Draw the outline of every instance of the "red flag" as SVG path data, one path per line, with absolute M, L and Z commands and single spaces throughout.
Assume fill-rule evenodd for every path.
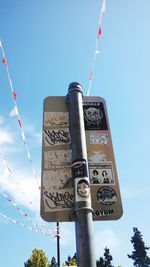
M 6 61 L 5 57 L 3 57 L 2 62 L 2 64 L 6 65 Z
M 16 100 L 16 96 L 17 96 L 15 91 L 13 91 L 13 95 L 15 102 Z
M 98 30 L 98 38 L 99 40 L 101 33 L 102 35 L 101 27 L 99 27 Z
M 22 127 L 21 121 L 18 119 L 19 126 Z

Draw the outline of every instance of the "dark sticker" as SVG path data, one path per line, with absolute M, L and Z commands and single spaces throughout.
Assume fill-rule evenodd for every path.
M 78 195 L 77 199 L 80 198 L 78 199 L 82 199 L 84 200 L 90 197 L 90 191 L 89 182 L 85 179 L 79 179 L 79 181 L 77 183 L 77 195 Z
M 97 198 L 98 202 L 99 202 L 105 205 L 110 205 L 114 204 L 117 200 L 117 196 L 115 191 L 113 191 L 115 190 L 109 187 L 104 187 L 100 188 L 97 192 Z
M 108 130 L 107 121 L 106 122 L 106 117 L 103 104 L 102 102 L 84 102 L 83 107 L 84 112 L 84 116 L 85 130 Z
M 87 163 L 86 160 L 79 160 L 75 162 L 72 164 L 72 169 L 73 177 L 87 177 L 88 171 L 87 167 Z

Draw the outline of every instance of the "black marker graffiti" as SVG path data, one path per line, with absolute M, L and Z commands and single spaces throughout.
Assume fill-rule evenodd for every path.
M 51 209 L 60 208 L 71 208 L 73 207 L 74 199 L 74 195 L 69 192 L 60 193 L 56 192 L 51 192 L 45 191 L 44 194 L 47 198 L 45 200 L 46 205 Z
M 60 130 L 44 130 L 45 136 L 45 140 L 46 140 L 48 144 L 53 145 L 57 143 L 61 144 L 60 143 L 66 144 L 70 143 L 70 140 L 69 131 L 66 131 L 62 129 L 58 129 Z

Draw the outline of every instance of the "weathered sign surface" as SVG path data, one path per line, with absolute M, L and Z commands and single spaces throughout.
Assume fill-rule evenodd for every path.
M 69 130 L 69 118 L 68 107 L 66 101 L 66 97 L 48 97 L 44 100 L 43 123 L 42 160 L 41 204 L 41 215 L 44 220 L 49 221 L 73 221 L 74 219 L 73 213 L 74 199 L 71 167 L 73 167 L 73 171 L 76 171 L 75 166 L 72 166 L 71 155 L 71 140 Z M 122 207 L 117 173 L 109 124 L 105 101 L 100 97 L 84 97 L 83 106 L 85 128 L 87 148 L 89 168 L 90 186 L 82 178 L 81 172 L 77 181 L 75 187 L 77 191 L 77 201 L 88 198 L 91 191 L 91 196 L 93 212 L 93 220 L 115 220 L 122 216 Z M 81 171 L 85 170 L 81 168 Z

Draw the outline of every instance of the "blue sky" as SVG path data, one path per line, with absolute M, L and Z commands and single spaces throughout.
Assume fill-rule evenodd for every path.
M 102 24 L 102 35 L 99 41 L 99 53 L 96 60 L 91 91 L 91 96 L 101 96 L 106 100 L 115 154 L 124 211 L 123 217 L 117 221 L 93 222 L 96 253 L 97 258 L 101 256 L 106 245 L 110 248 L 113 258 L 113 265 L 132 266 L 132 261 L 126 257 L 132 250 L 130 239 L 133 234 L 132 227 L 138 227 L 142 234 L 146 245 L 150 246 L 149 223 L 149 201 L 150 187 L 149 172 L 150 128 L 149 119 L 150 115 L 149 94 L 150 77 L 149 73 L 150 65 L 150 33 L 149 29 L 150 21 L 149 13 L 150 7 L 149 0 L 140 1 L 136 0 L 130 1 L 106 0 L 106 11 L 103 15 Z M 16 0 L 1 0 L 0 17 L 0 36 L 6 56 L 13 87 L 17 94 L 17 105 L 30 151 L 34 168 L 40 182 L 41 154 L 41 140 L 43 99 L 48 96 L 66 96 L 70 82 L 75 81 L 81 82 L 85 95 L 89 84 L 89 76 L 93 60 L 100 11 L 101 1 L 95 0 L 70 1 L 66 0 L 61 1 L 35 0 L 30 1 Z M 0 191 L 8 196 L 23 211 L 27 213 L 29 218 L 43 229 L 48 227 L 52 232 L 55 228 L 55 223 L 43 223 L 39 217 L 39 196 L 32 170 L 21 136 L 16 117 L 10 118 L 9 114 L 15 105 L 12 97 L 5 68 L 1 63 L 0 68 L 0 88 L 1 92 L 0 105 L 0 143 L 2 156 L 0 164 Z M 44 249 L 49 259 L 56 255 L 56 240 L 51 237 L 46 237 L 41 233 L 30 230 L 19 224 L 32 225 L 6 199 L 3 195 L 0 195 L 0 213 L 20 222 L 18 225 L 0 216 L 0 237 L 1 265 L 7 267 L 20 267 L 30 256 L 33 248 Z M 62 223 L 60 228 L 61 236 L 61 261 L 63 262 L 69 254 L 73 255 L 75 251 L 75 242 L 74 223 Z M 11 175 L 8 175 L 7 165 L 11 170 Z M 27 203 L 32 200 L 32 206 Z

